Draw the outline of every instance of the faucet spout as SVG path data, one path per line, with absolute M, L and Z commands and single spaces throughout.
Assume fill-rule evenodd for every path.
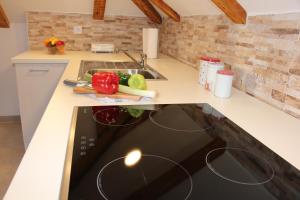
M 147 55 L 143 53 L 140 54 L 140 56 L 141 60 L 139 61 L 138 61 L 125 50 L 118 49 L 117 53 L 118 52 L 120 51 L 122 52 L 134 62 L 143 70 L 146 70 L 147 62 Z
M 141 53 L 140 55 L 141 57 L 140 65 L 144 70 L 146 68 L 147 64 L 147 54 Z

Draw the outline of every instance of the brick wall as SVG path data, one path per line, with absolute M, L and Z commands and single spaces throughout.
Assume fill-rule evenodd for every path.
M 236 25 L 232 23 L 223 15 L 215 16 L 199 16 L 183 17 L 181 23 L 176 23 L 169 19 L 165 19 L 161 29 L 161 42 L 160 46 L 161 52 L 169 55 L 183 62 L 191 65 L 197 68 L 200 56 L 205 55 L 221 58 L 227 66 L 231 67 L 235 72 L 234 86 L 239 89 L 288 113 L 300 119 L 300 42 L 299 38 L 300 18 L 300 13 L 289 14 L 258 16 L 250 16 L 246 25 Z
M 239 89 L 300 119 L 300 43 L 299 39 L 300 13 L 293 14 L 254 16 L 249 17 L 247 25 L 234 25 L 224 16 L 199 16 L 183 17 L 181 23 L 176 23 L 166 17 L 161 28 L 160 48 L 162 52 L 194 67 L 198 66 L 198 58 L 203 55 L 218 57 L 222 59 L 226 65 L 231 67 L 235 72 L 234 86 Z M 56 36 L 66 41 L 68 50 L 89 50 L 91 42 L 112 42 L 119 48 L 140 50 L 142 46 L 142 28 L 155 26 L 143 17 L 125 17 L 121 16 L 107 17 L 102 21 L 93 20 L 91 15 L 85 14 L 74 14 L 39 12 L 27 12 L 29 47 L 34 50 L 43 49 L 42 41 L 47 37 Z M 73 28 L 73 27 L 80 24 L 83 28 L 83 34 L 73 34 Z
M 66 42 L 66 50 L 90 50 L 90 46 L 92 42 L 113 43 L 119 48 L 140 50 L 142 47 L 142 28 L 147 27 L 151 27 L 155 26 L 146 19 L 148 18 L 140 17 L 125 17 L 121 16 L 105 17 L 105 21 L 93 20 L 91 15 L 87 14 L 71 14 L 61 13 L 39 12 L 28 12 L 27 15 L 28 28 L 29 44 L 30 49 L 35 50 L 44 49 L 43 42 L 45 38 L 54 36 L 58 37 Z M 73 26 L 76 26 L 79 25 L 83 27 L 83 34 L 73 34 Z

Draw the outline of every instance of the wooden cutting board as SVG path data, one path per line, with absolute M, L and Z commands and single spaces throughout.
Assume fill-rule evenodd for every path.
M 87 87 L 74 87 L 73 91 L 77 94 L 95 94 L 96 96 L 97 97 L 102 98 L 109 97 L 107 98 L 122 99 L 126 99 L 134 101 L 138 101 L 143 97 L 139 96 L 133 95 L 123 93 L 119 93 L 119 92 L 115 94 L 110 95 L 106 94 L 97 93 L 93 88 Z

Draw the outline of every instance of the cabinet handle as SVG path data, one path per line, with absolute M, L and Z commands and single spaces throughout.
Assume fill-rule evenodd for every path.
M 46 73 L 49 72 L 49 69 L 30 69 L 29 72 L 32 73 L 38 72 L 42 73 L 42 72 Z

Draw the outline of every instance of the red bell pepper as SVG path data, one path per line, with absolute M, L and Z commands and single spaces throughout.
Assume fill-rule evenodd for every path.
M 118 92 L 119 82 L 119 78 L 117 74 L 116 73 L 108 72 L 102 72 L 98 73 L 95 73 L 92 78 L 92 87 L 97 91 L 95 92 L 106 94 L 114 94 Z

